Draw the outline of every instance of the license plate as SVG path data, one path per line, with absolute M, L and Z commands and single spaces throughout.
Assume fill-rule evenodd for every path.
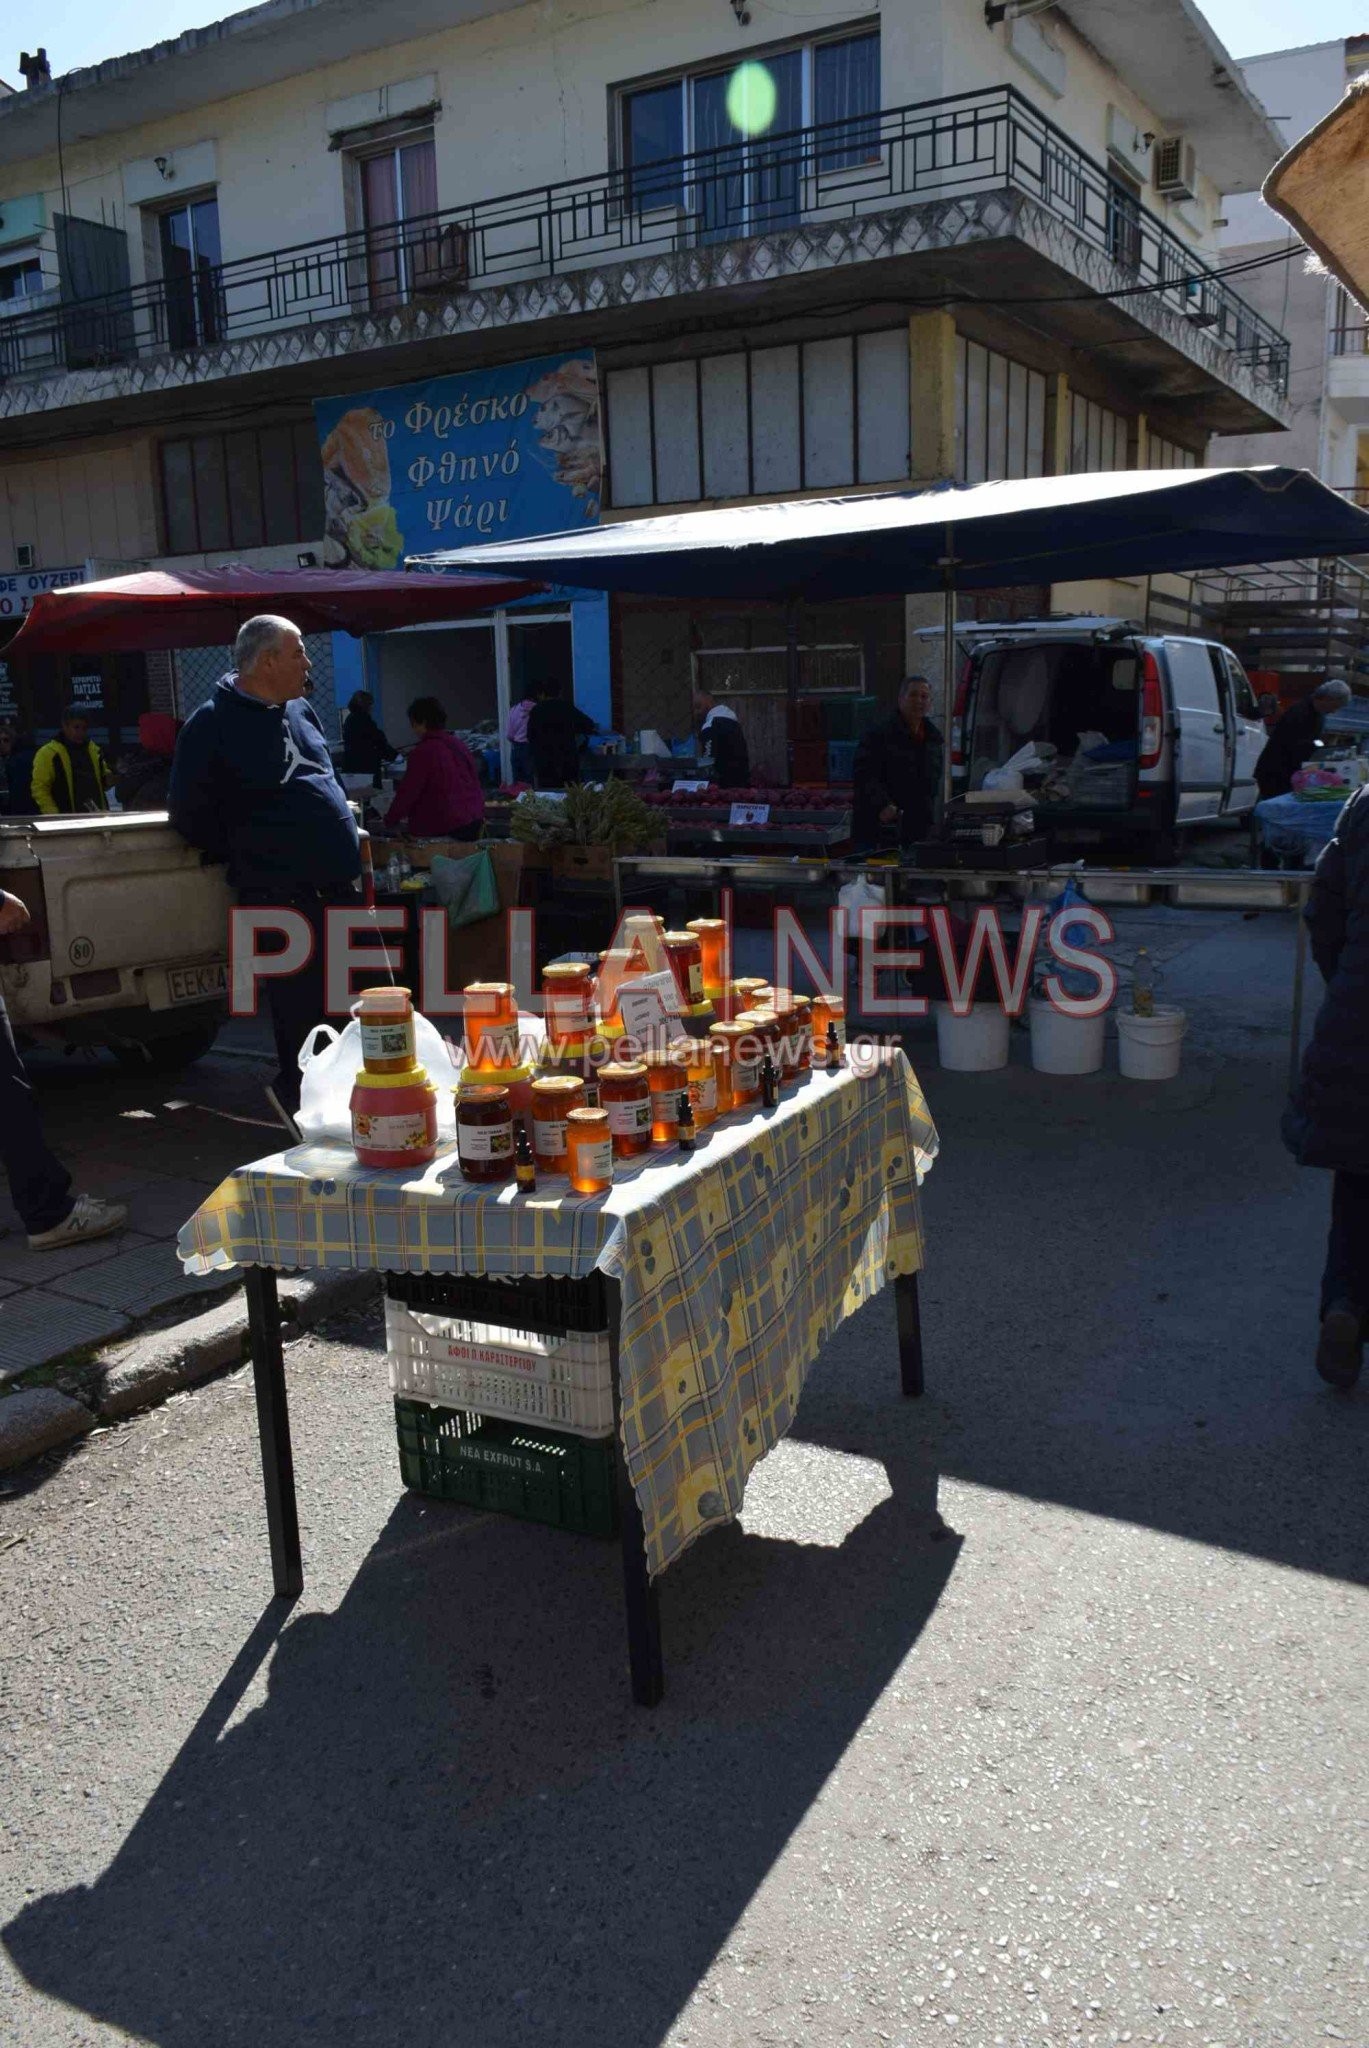
M 168 1000 L 171 1006 L 212 1000 L 227 995 L 227 962 L 220 961 L 203 964 L 193 964 L 170 967 L 166 971 Z

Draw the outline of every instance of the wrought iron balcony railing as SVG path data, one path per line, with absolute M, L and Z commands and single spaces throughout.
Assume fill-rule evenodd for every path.
M 1362 322 L 1333 328 L 1330 335 L 1330 353 L 1335 356 L 1361 356 L 1369 354 L 1369 323 Z
M 414 301 L 656 252 L 669 254 L 798 226 L 859 217 L 902 201 L 937 200 L 1008 188 L 1028 194 L 1113 258 L 1130 281 L 1211 334 L 1279 394 L 1287 390 L 1288 341 L 1142 204 L 1012 88 L 1004 87 L 841 120 L 453 207 L 376 231 L 359 231 L 222 263 L 112 294 L 0 318 L 0 376 L 119 363 L 153 350 L 196 350 L 254 334 L 353 315 L 382 314 Z

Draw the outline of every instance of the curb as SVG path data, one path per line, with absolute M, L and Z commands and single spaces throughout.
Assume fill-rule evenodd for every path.
M 170 1397 L 241 1363 L 248 1354 L 248 1318 L 241 1290 L 229 1300 L 174 1327 L 155 1330 L 120 1347 L 116 1356 L 95 1357 L 89 1364 L 75 1368 L 61 1390 L 53 1386 L 20 1387 L 0 1402 L 0 1471 L 10 1470 L 104 1422 L 114 1421 L 165 1402 Z M 367 1306 L 380 1295 L 379 1273 L 348 1271 L 281 1277 L 278 1287 L 283 1327 L 287 1338 L 337 1314 Z

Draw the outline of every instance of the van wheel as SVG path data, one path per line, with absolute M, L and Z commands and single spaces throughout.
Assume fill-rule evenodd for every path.
M 217 1035 L 217 1025 L 197 1025 L 138 1044 L 122 1043 L 110 1047 L 118 1064 L 127 1071 L 135 1073 L 171 1073 L 188 1066 L 209 1052 Z

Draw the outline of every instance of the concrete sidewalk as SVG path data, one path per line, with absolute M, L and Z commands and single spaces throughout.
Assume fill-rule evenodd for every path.
M 188 1279 L 174 1254 L 175 1236 L 181 1224 L 233 1166 L 270 1148 L 280 1135 L 261 1094 L 272 1067 L 262 1026 L 248 1022 L 227 1025 L 211 1055 L 172 1077 L 123 1071 L 108 1055 L 62 1057 L 42 1049 L 26 1053 L 50 1144 L 72 1173 L 74 1189 L 119 1201 L 129 1208 L 128 1226 L 122 1233 L 84 1245 L 31 1253 L 11 1202 L 0 1192 L 0 1384 L 91 1345 L 114 1346 L 148 1318 L 183 1304 L 195 1305 L 224 1293 L 224 1281 Z

